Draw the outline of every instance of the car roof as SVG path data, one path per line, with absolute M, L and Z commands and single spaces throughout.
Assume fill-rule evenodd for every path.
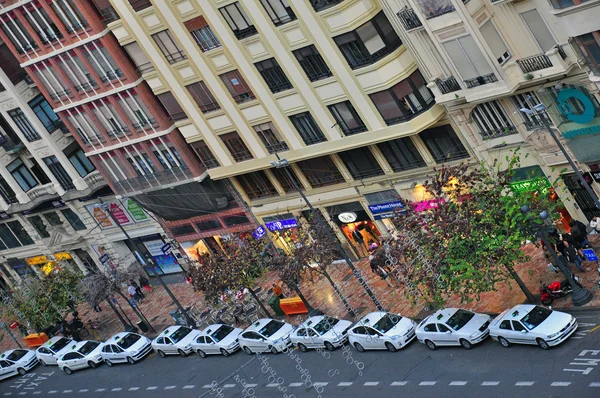
M 130 332 L 121 332 L 112 336 L 110 339 L 106 340 L 106 343 L 113 343 L 126 336 L 130 334 L 137 335 L 142 337 L 144 337 L 136 333 Z
M 200 331 L 200 334 L 203 335 L 209 335 L 216 330 L 222 326 L 231 326 L 229 325 L 224 324 L 220 323 L 216 323 L 218 324 L 212 324 L 206 327 L 204 330 Z
M 362 318 L 360 320 L 356 325 L 367 325 L 371 326 L 379 320 L 388 313 L 383 311 L 375 311 L 377 312 L 372 312 L 366 315 Z
M 535 305 L 531 304 L 521 304 L 515 306 L 508 310 L 504 312 L 503 311 L 503 315 L 501 319 L 521 319 L 521 317 L 525 315 L 536 307 Z
M 317 315 L 319 316 L 313 316 L 309 318 L 299 326 L 299 328 L 312 327 L 317 324 L 323 319 L 327 316 L 321 315 Z
M 433 322 L 439 322 L 444 323 L 459 309 L 457 308 L 446 308 L 437 311 L 427 318 L 428 321 Z
M 263 318 L 261 319 L 260 319 L 255 322 L 247 328 L 246 327 L 245 331 L 255 331 L 259 330 L 268 323 L 274 319 L 268 318 Z
M 175 325 L 167 328 L 158 336 L 156 337 L 166 336 L 171 334 L 176 331 L 182 327 L 182 325 Z

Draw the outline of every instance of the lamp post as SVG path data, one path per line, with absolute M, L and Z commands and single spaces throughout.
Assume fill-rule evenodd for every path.
M 278 153 L 275 153 L 277 160 L 270 163 L 276 168 L 284 170 L 288 178 L 292 183 L 295 189 L 301 196 L 304 201 L 319 224 L 325 231 L 327 235 L 338 251 L 342 254 L 343 258 L 353 273 L 357 278 L 379 311 L 385 311 L 385 310 L 371 289 L 367 284 L 359 271 L 355 267 L 342 246 L 330 230 L 329 227 L 322 218 L 321 214 L 314 208 L 297 183 L 288 168 L 290 164 L 287 159 L 281 159 Z
M 154 267 L 153 273 L 154 272 L 158 281 L 170 297 L 177 307 L 180 313 L 184 316 L 187 326 L 193 328 L 197 327 L 196 323 L 189 315 L 187 311 L 183 308 L 181 304 L 173 294 L 166 284 L 162 278 L 160 273 L 157 271 L 158 267 Z M 137 243 L 133 241 L 128 233 L 114 216 L 110 208 L 110 203 L 104 203 L 102 199 L 98 198 L 100 203 L 99 207 L 107 213 L 113 222 L 117 225 L 128 241 L 130 241 L 137 249 Z M 136 250 L 138 256 L 140 251 Z
M 551 255 L 568 282 L 572 290 L 572 302 L 574 306 L 582 306 L 591 301 L 593 297 L 590 291 L 581 287 L 574 281 L 573 277 L 566 264 L 563 256 L 559 256 L 551 245 L 548 240 L 548 233 L 547 228 L 541 227 L 537 232 L 545 247 Z M 539 215 L 540 219 L 546 224 L 546 220 L 550 219 L 547 211 L 542 211 Z M 521 206 L 521 212 L 525 214 L 529 213 L 530 209 L 527 205 Z

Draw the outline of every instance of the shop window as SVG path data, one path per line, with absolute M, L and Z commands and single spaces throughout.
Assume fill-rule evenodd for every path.
M 226 6 L 219 9 L 223 17 L 226 21 L 237 39 L 242 39 L 257 34 L 257 30 L 240 5 L 238 1 L 234 3 Z
M 52 108 L 43 96 L 39 95 L 28 103 L 31 108 L 37 116 L 49 133 L 54 131 L 59 128 L 64 128 L 64 125 Z
M 313 188 L 321 187 L 345 182 L 345 180 L 333 161 L 329 156 L 324 156 L 315 158 L 298 162 L 297 164 Z
M 309 112 L 305 112 L 291 116 L 290 115 L 290 120 L 298 132 L 302 139 L 306 145 L 312 145 L 321 142 L 328 141 L 312 116 Z
M 378 147 L 386 159 L 393 171 L 399 172 L 426 166 L 426 164 L 410 137 L 405 137 L 377 144 Z
M 230 93 L 230 94 L 236 103 L 241 103 L 255 99 L 255 96 L 250 88 L 245 81 L 240 73 L 236 70 L 220 75 L 220 76 L 224 84 Z
M 298 189 L 303 189 L 303 186 L 296 174 L 292 168 L 288 167 L 289 175 L 286 171 L 286 169 L 280 168 L 275 168 L 271 169 L 274 175 L 286 193 L 292 192 L 296 192 L 296 188 L 293 182 L 300 188 Z
M 318 80 L 332 76 L 332 72 L 314 45 L 309 45 L 309 46 L 293 51 L 294 55 L 302 68 L 311 82 L 318 81 Z
M 229 227 L 239 225 L 246 224 L 250 222 L 246 215 L 242 214 L 238 214 L 238 215 L 223 217 L 222 220 L 225 225 Z
M 269 123 L 264 123 L 253 127 L 259 137 L 263 143 L 265 147 L 270 154 L 285 151 L 289 149 L 286 143 L 282 138 L 280 134 L 275 127 L 270 121 Z
M 229 151 L 231 155 L 236 162 L 240 162 L 248 160 L 253 159 L 252 154 L 242 139 L 237 132 L 232 132 L 219 136 Z
M 220 167 L 220 165 L 218 161 L 215 157 L 212 152 L 204 141 L 197 141 L 190 144 L 196 154 L 205 168 L 209 169 L 213 168 Z
M 157 45 L 169 63 L 173 64 L 183 60 L 187 59 L 187 57 L 183 51 L 179 47 L 169 30 L 165 30 L 158 33 L 151 35 Z
M 379 165 L 368 147 L 359 148 L 342 152 L 338 154 L 348 169 L 354 179 L 362 179 L 381 175 L 385 174 Z
M 272 93 L 277 93 L 292 88 L 292 85 L 282 69 L 274 57 L 254 64 L 265 81 Z
M 94 166 L 81 148 L 74 149 L 74 151 L 67 155 L 67 157 L 71 163 L 77 171 L 82 178 L 86 176 L 95 170 Z
M 461 142 L 457 135 L 449 125 L 428 129 L 418 134 L 419 135 L 432 155 L 437 164 L 455 160 L 468 158 L 469 156 L 468 152 Z
M 600 104 L 594 95 L 591 94 L 587 89 L 582 86 L 577 86 L 570 84 L 564 84 L 562 89 L 574 89 L 583 93 L 592 103 L 594 110 L 594 117 L 600 117 Z M 570 108 L 573 114 L 582 114 L 590 111 L 586 109 L 581 101 L 573 97 L 569 97 L 564 101 Z M 558 101 L 557 90 L 547 90 L 546 92 L 548 95 L 549 99 L 553 103 L 549 106 L 554 106 L 554 109 L 564 109 L 565 104 Z M 567 116 L 561 112 L 554 112 L 554 115 L 561 118 L 563 122 L 569 122 Z
M 66 171 L 63 166 L 58 160 L 56 156 L 51 156 L 42 159 L 61 186 L 65 191 L 75 189 L 72 179 Z
M 19 129 L 25 137 L 29 142 L 33 142 L 41 139 L 40 136 L 24 113 L 18 108 L 12 110 L 8 112 L 9 115 L 17 125 Z
M 196 232 L 193 226 L 191 225 L 183 225 L 185 226 L 174 227 L 170 228 L 171 232 L 174 236 L 180 236 L 184 235 L 195 234 Z
M 179 103 L 176 99 L 171 92 L 166 92 L 161 94 L 157 95 L 157 97 L 165 109 L 172 121 L 176 121 L 181 120 L 189 118 Z
M 38 185 L 38 182 L 28 168 L 26 167 L 21 159 L 17 159 L 7 166 L 8 170 L 22 189 L 26 192 Z
M 86 226 L 85 225 L 80 218 L 74 211 L 69 208 L 60 211 L 75 231 L 79 231 L 86 230 Z
M 366 131 L 367 129 L 363 122 L 350 101 L 345 101 L 340 103 L 328 106 L 330 111 L 334 117 L 343 134 L 347 136 Z
M 220 109 L 220 106 L 209 90 L 204 82 L 200 81 L 186 86 L 192 97 L 202 112 L 205 113 Z
M 32 225 L 40 235 L 42 238 L 46 238 L 50 237 L 50 235 L 47 230 L 47 228 L 43 221 L 39 215 L 34 215 L 36 216 L 29 217 L 29 219 L 28 219 Z
M 255 199 L 275 196 L 278 194 L 275 188 L 264 171 L 258 171 L 236 176 L 236 179 L 250 199 Z
M 200 231 L 206 231 L 211 230 L 220 229 L 223 227 L 222 226 L 218 220 L 209 220 L 197 223 L 196 224 L 196 228 Z

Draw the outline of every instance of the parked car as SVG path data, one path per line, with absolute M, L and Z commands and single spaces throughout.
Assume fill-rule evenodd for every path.
M 131 364 L 134 364 L 152 351 L 151 340 L 144 336 L 135 333 L 127 332 L 122 332 L 113 336 L 105 342 L 101 352 L 102 359 L 109 367 L 116 363 L 127 362 Z
M 168 355 L 177 354 L 184 357 L 193 351 L 192 344 L 201 332 L 184 326 L 171 326 L 166 329 L 157 337 L 152 342 L 152 347 L 163 358 Z
M 241 348 L 248 354 L 267 352 L 268 351 L 275 354 L 283 351 L 291 345 L 290 333 L 294 330 L 293 326 L 287 323 L 278 320 L 267 318 L 263 318 L 255 322 L 241 333 L 238 339 Z
M 0 380 L 8 378 L 17 375 L 23 376 L 30 370 L 36 366 L 39 362 L 38 358 L 36 356 L 36 352 L 32 350 L 20 349 L 15 349 L 11 350 L 8 350 L 1 354 L 0 355 Z
M 503 312 L 494 319 L 490 325 L 490 334 L 493 339 L 499 341 L 504 347 L 508 347 L 512 344 L 526 344 L 537 345 L 543 349 L 548 349 L 563 342 L 576 331 L 578 324 L 576 318 L 569 314 L 534 305 L 526 304 L 522 304 L 514 307 Z
M 192 349 L 199 354 L 203 358 L 210 354 L 220 354 L 226 357 L 239 349 L 239 344 L 237 340 L 239 336 L 244 330 L 240 328 L 235 328 L 231 326 L 223 324 L 213 324 L 204 329 L 195 339 L 192 343 Z
M 352 324 L 352 322 L 327 316 L 314 316 L 309 318 L 295 329 L 290 336 L 292 343 L 304 352 L 311 348 L 325 348 L 331 352 L 348 340 L 347 332 Z
M 490 316 L 483 314 L 477 314 L 467 310 L 454 308 L 447 308 L 437 311 L 424 319 L 419 324 L 416 331 L 416 335 L 419 341 L 434 351 L 439 346 L 462 346 L 467 349 L 471 349 L 476 344 L 481 342 L 490 335 L 488 327 L 491 320 Z
M 349 343 L 361 352 L 368 350 L 381 350 L 385 349 L 394 352 L 402 348 L 415 338 L 416 323 L 412 320 L 397 314 L 379 311 L 368 314 L 359 321 L 348 331 Z
M 59 368 L 69 375 L 75 370 L 83 369 L 88 367 L 95 368 L 103 361 L 101 354 L 102 349 L 105 344 L 98 341 L 93 341 L 83 341 L 74 343 L 71 347 L 71 350 L 62 356 L 57 362 Z
M 39 361 L 43 366 L 52 365 L 56 365 L 59 358 L 63 355 L 70 350 L 70 346 L 74 341 L 70 339 L 63 337 L 59 336 L 55 336 L 50 339 L 36 350 L 36 355 Z

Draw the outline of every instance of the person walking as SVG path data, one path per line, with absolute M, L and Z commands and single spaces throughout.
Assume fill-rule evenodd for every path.
M 131 298 L 137 302 L 137 303 L 141 303 L 141 299 L 138 294 L 137 291 L 134 286 L 130 284 L 128 287 L 128 290 L 127 290 Z
M 570 228 L 570 233 L 574 240 L 582 246 L 584 247 L 588 245 L 587 236 L 587 229 L 586 225 L 581 222 L 577 220 L 571 220 L 569 223 Z
M 144 276 L 143 275 L 139 277 L 139 283 L 147 292 L 151 292 L 152 289 L 148 279 Z
M 140 299 L 144 299 L 145 297 L 139 285 L 132 279 L 130 282 L 130 283 L 135 289 L 137 293 L 140 298 Z
M 583 261 L 582 257 L 579 254 L 579 250 L 581 249 L 581 245 L 576 237 L 570 234 L 563 234 L 563 240 L 565 244 L 565 249 L 567 256 L 566 256 L 570 263 L 574 263 L 577 268 L 582 272 L 586 272 L 582 265 Z

